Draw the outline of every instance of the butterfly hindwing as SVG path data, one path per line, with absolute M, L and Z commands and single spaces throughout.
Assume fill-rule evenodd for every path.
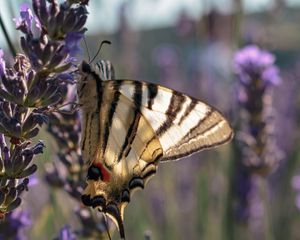
M 98 110 L 95 106 L 91 109 L 82 108 L 82 114 L 85 119 L 82 124 L 84 129 L 83 133 L 82 147 L 85 152 L 84 156 L 86 161 L 91 163 L 88 173 L 88 185 L 85 190 L 83 197 L 83 201 L 86 205 L 98 208 L 109 215 L 118 224 L 121 235 L 124 236 L 123 223 L 123 212 L 124 208 L 129 201 L 131 193 L 136 189 L 144 187 L 149 178 L 155 174 L 158 161 L 163 154 L 163 150 L 159 141 L 156 137 L 153 129 L 147 120 L 142 114 L 140 110 L 142 93 L 141 92 L 141 85 L 135 85 L 134 94 L 134 102 L 123 95 L 120 90 L 123 81 L 106 81 L 101 83 L 101 106 Z M 98 119 L 98 127 L 89 125 L 93 120 L 91 119 Z M 97 138 L 96 147 L 90 143 Z M 94 102 L 99 102 L 96 97 Z M 93 118 L 91 113 L 89 112 L 93 112 Z

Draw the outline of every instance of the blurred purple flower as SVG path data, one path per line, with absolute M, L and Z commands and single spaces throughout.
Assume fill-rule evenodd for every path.
M 63 227 L 60 231 L 59 237 L 55 239 L 58 240 L 76 240 L 76 236 L 69 225 L 67 225 Z
M 2 49 L 0 49 L 0 77 L 4 76 L 5 74 L 5 62 L 3 58 L 4 57 L 4 53 Z
M 37 176 L 38 175 L 34 173 L 33 175 L 29 176 L 29 180 L 28 185 L 29 187 L 36 186 L 38 183 L 39 185 L 39 180 Z
M 265 177 L 275 169 L 282 157 L 282 153 L 276 142 L 275 129 L 274 125 L 275 113 L 272 104 L 272 89 L 281 82 L 278 68 L 274 65 L 275 59 L 274 55 L 261 49 L 253 45 L 240 49 L 235 55 L 234 62 L 234 69 L 238 76 L 239 84 L 237 95 L 240 116 L 239 123 L 239 128 L 236 135 L 237 147 L 237 163 L 235 166 L 235 181 L 234 185 L 235 193 L 237 198 L 235 203 L 236 217 L 251 228 L 251 233 L 255 234 L 258 226 L 262 225 L 265 208 L 259 192 L 265 187 Z M 263 235 L 260 235 L 259 239 L 264 239 Z
M 16 210 L 18 211 L 14 211 L 10 214 L 7 217 L 11 223 L 11 226 L 15 228 L 16 230 L 19 226 L 20 227 L 30 226 L 32 223 L 29 217 L 30 215 L 28 211 Z
M 271 98 L 272 98 L 272 86 L 280 84 L 279 70 L 274 64 L 276 58 L 272 54 L 253 45 L 241 49 L 235 54 L 234 63 L 234 69 L 237 73 L 240 84 L 237 98 L 240 104 L 241 120 L 241 128 L 237 135 L 240 144 L 243 162 L 247 168 L 251 168 L 255 172 L 264 171 L 259 174 L 265 175 L 278 164 L 280 152 L 275 143 L 274 130 L 274 115 Z
M 32 225 L 32 223 L 30 219 L 30 215 L 28 211 L 23 211 L 18 209 L 6 215 L 5 219 L 4 220 L 0 222 L 0 240 L 4 240 L 8 239 L 15 240 L 26 240 L 27 238 L 24 234 L 24 229 Z
M 279 72 L 278 68 L 273 65 L 275 61 L 274 55 L 266 51 L 265 51 L 254 45 L 250 45 L 243 48 L 236 53 L 234 59 L 234 68 L 239 77 L 240 81 L 244 84 L 248 85 L 252 80 L 260 77 L 264 86 L 269 84 L 274 85 L 278 85 L 281 80 L 279 76 Z
M 295 204 L 299 211 L 300 209 L 300 175 L 297 175 L 293 177 L 292 180 L 291 184 L 294 189 L 296 193 Z
M 293 177 L 292 180 L 292 186 L 295 190 L 300 191 L 300 176 L 298 175 L 297 175 Z
M 249 207 L 244 207 L 249 205 L 249 195 L 253 186 L 252 181 L 251 183 L 251 178 L 250 174 L 246 171 L 246 169 L 241 166 L 240 167 L 238 171 L 236 171 L 236 179 L 235 192 L 239 198 L 239 202 L 236 207 L 235 211 L 236 215 L 236 218 L 240 221 L 247 221 L 250 215 L 250 211 Z
M 300 209 L 300 194 L 299 192 L 296 196 L 295 200 L 295 204 L 299 211 Z

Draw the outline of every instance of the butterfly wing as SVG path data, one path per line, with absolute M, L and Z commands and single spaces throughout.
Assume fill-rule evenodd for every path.
M 124 237 L 123 218 L 123 211 L 130 198 L 132 191 L 139 187 L 143 188 L 150 176 L 154 175 L 159 161 L 171 160 L 186 156 L 198 151 L 228 142 L 232 136 L 232 130 L 225 118 L 215 109 L 200 101 L 164 87 L 149 83 L 129 80 L 114 80 L 95 83 L 96 95 L 89 93 L 94 96 L 94 104 L 90 104 L 90 112 L 83 108 L 83 115 L 91 116 L 82 124 L 94 126 L 93 128 L 85 128 L 82 146 L 85 160 L 91 163 L 88 174 L 88 185 L 83 196 L 83 201 L 86 205 L 96 207 L 110 216 L 118 225 L 121 237 Z
M 232 129 L 227 121 L 219 111 L 205 103 L 176 91 L 157 85 L 150 83 L 127 80 L 123 82 L 120 91 L 128 100 L 137 103 L 133 96 L 136 85 L 141 85 L 142 105 L 139 110 L 147 120 L 153 129 L 163 148 L 163 155 L 160 161 L 175 160 L 187 156 L 195 152 L 220 145 L 229 141 L 232 137 Z
M 141 114 L 139 104 L 142 100 L 140 92 L 137 85 L 133 101 L 131 101 L 120 92 L 122 81 L 106 81 L 101 83 L 99 95 L 93 98 L 94 94 L 89 90 L 90 101 L 94 101 L 94 104 L 85 104 L 82 108 L 82 114 L 84 117 L 83 125 L 82 149 L 84 159 L 91 163 L 88 172 L 88 185 L 85 190 L 82 199 L 84 204 L 90 206 L 95 207 L 109 215 L 117 224 L 120 231 L 121 237 L 124 237 L 123 220 L 123 211 L 125 207 L 130 200 L 130 195 L 136 188 L 143 188 L 147 181 L 156 171 L 156 166 L 163 153 L 161 145 L 147 119 Z M 95 88 L 88 88 L 92 90 Z

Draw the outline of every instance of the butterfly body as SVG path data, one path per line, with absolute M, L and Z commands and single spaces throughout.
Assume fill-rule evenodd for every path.
M 94 207 L 107 214 L 117 223 L 122 239 L 125 235 L 123 224 L 123 212 L 134 190 L 144 187 L 147 182 L 156 172 L 159 163 L 164 161 L 175 160 L 201 150 L 226 143 L 232 138 L 232 129 L 221 113 L 203 102 L 173 90 L 151 83 L 129 80 L 114 80 L 113 71 L 104 67 L 109 65 L 104 63 L 97 65 L 93 68 L 84 61 L 80 67 L 81 75 L 78 85 L 78 97 L 82 115 L 82 133 L 81 146 L 83 158 L 89 165 L 87 180 L 88 185 L 82 197 L 83 204 Z

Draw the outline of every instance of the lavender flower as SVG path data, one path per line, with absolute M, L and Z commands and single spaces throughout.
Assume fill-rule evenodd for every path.
M 29 212 L 27 211 L 17 210 L 8 214 L 7 215 L 5 220 L 0 222 L 0 240 L 12 239 L 13 240 L 24 240 L 28 239 L 24 236 L 24 231 L 26 227 L 28 227 L 32 225 L 32 223 L 29 217 Z
M 83 33 L 77 32 L 71 32 L 67 34 L 65 40 L 66 41 L 65 48 L 66 53 L 70 54 L 70 56 L 75 56 L 80 53 L 81 53 L 80 41 L 83 37 Z
M 236 72 L 239 76 L 240 81 L 245 84 L 250 84 L 251 81 L 256 78 L 260 78 L 264 86 L 268 84 L 274 85 L 278 85 L 280 82 L 279 72 L 278 67 L 274 66 L 275 58 L 272 54 L 261 49 L 254 45 L 250 45 L 245 47 L 236 53 L 234 60 L 235 68 Z
M 241 122 L 241 130 L 238 135 L 241 145 L 244 164 L 249 167 L 254 171 L 261 174 L 265 174 L 272 170 L 278 164 L 280 152 L 276 151 L 277 147 L 276 146 L 274 134 L 274 112 L 272 106 L 272 87 L 279 84 L 281 80 L 278 74 L 279 72 L 278 68 L 274 65 L 275 57 L 269 53 L 260 49 L 256 46 L 251 45 L 242 49 L 236 53 L 234 64 L 235 70 L 239 78 L 240 84 L 238 94 L 238 100 L 240 104 Z
M 67 225 L 63 227 L 60 231 L 59 237 L 54 240 L 76 240 L 76 236 L 73 231 L 72 231 L 70 226 Z
M 20 17 L 18 18 L 14 18 L 13 21 L 15 22 L 16 26 L 16 28 L 20 30 L 24 33 L 28 33 L 32 32 L 32 25 L 34 20 L 35 22 L 35 26 L 39 29 L 41 30 L 41 26 L 39 20 L 33 14 L 28 4 L 27 3 L 23 3 L 21 6 L 20 11 Z
M 81 51 L 79 45 L 85 31 L 84 25 L 87 17 L 86 5 L 89 1 L 67 1 L 60 4 L 56 1 L 33 0 L 33 7 L 36 18 L 26 4 L 21 7 L 21 17 L 15 20 L 18 28 L 26 35 L 21 38 L 21 45 L 25 55 L 18 55 L 14 69 L 4 71 L 0 95 L 4 102 L 2 107 L 4 111 L 2 118 L 0 113 L 0 131 L 21 143 L 37 135 L 41 125 L 49 122 L 49 132 L 54 135 L 60 145 L 59 159 L 70 175 L 66 176 L 60 173 L 56 162 L 46 168 L 47 173 L 46 178 L 49 183 L 57 187 L 63 187 L 70 195 L 79 200 L 83 188 L 85 184 L 85 168 L 77 146 L 80 128 L 78 113 L 66 114 L 49 112 L 50 107 L 63 102 L 67 96 L 67 85 L 74 82 L 72 73 L 74 64 L 74 56 Z M 69 227 L 63 227 L 58 239 L 76 239 Z M 31 148 L 34 154 L 41 152 L 40 143 Z M 33 31 L 33 19 L 38 25 L 38 31 Z M 26 169 L 21 169 L 20 174 L 27 173 Z M 15 108 L 19 111 L 14 112 Z
M 34 155 L 42 153 L 43 146 L 45 145 L 41 142 L 37 143 L 36 145 L 30 146 L 30 142 L 26 141 L 16 145 L 12 144 L 10 148 L 14 146 L 12 150 L 9 149 L 4 138 L 3 134 L 0 134 L 1 143 L 0 152 L 0 168 L 1 172 L 0 179 L 0 214 L 4 215 L 18 207 L 21 203 L 21 194 L 25 191 L 23 190 L 28 190 L 29 181 L 29 177 L 37 170 L 36 164 L 31 164 Z
M 85 30 L 83 26 L 86 20 L 87 13 L 84 4 L 75 5 L 71 2 L 60 3 L 56 1 L 34 0 L 33 5 L 35 16 L 26 3 L 21 6 L 20 17 L 15 19 L 17 27 L 24 34 L 21 38 L 21 45 L 25 54 L 18 54 L 15 58 L 14 65 L 10 68 L 6 67 L 3 57 L 3 50 L 0 51 L 0 153 L 0 213 L 2 217 L 16 208 L 21 204 L 21 193 L 28 190 L 29 178 L 37 169 L 37 165 L 32 163 L 34 156 L 43 152 L 44 145 L 42 141 L 34 144 L 31 139 L 39 134 L 39 129 L 43 124 L 48 123 L 48 118 L 51 114 L 51 107 L 63 101 L 67 91 L 67 84 L 72 82 L 73 77 L 72 70 L 74 55 L 78 50 L 78 43 L 81 39 Z M 34 21 L 37 28 L 34 32 L 33 25 Z M 5 142 L 9 140 L 9 145 Z
M 299 175 L 295 175 L 292 179 L 292 180 L 291 184 L 296 193 L 295 203 L 296 207 L 300 210 L 300 177 Z
M 70 112 L 70 105 L 68 107 L 59 112 L 54 113 L 51 115 L 48 127 L 48 131 L 55 139 L 59 147 L 59 151 L 57 154 L 57 159 L 51 164 L 47 166 L 45 179 L 53 187 L 58 187 L 63 189 L 81 205 L 81 196 L 86 183 L 86 176 L 87 168 L 80 154 L 80 149 L 78 144 L 80 136 L 80 120 L 78 112 Z M 91 209 L 89 209 L 78 207 L 75 213 L 82 225 L 82 229 L 76 231 L 77 235 L 82 237 L 93 238 L 101 237 L 106 230 L 103 217 L 94 213 Z M 75 99 L 75 92 L 73 87 L 69 87 L 66 99 L 72 103 Z M 63 232 L 67 238 L 70 232 L 70 228 L 66 228 Z M 66 238 L 57 238 L 61 240 Z
M 263 225 L 264 207 L 261 192 L 266 191 L 265 182 L 265 176 L 276 168 L 281 157 L 281 153 L 277 148 L 274 130 L 274 119 L 275 115 L 272 105 L 272 91 L 274 86 L 278 85 L 281 81 L 278 68 L 274 66 L 275 58 L 272 54 L 260 49 L 256 46 L 251 45 L 239 50 L 236 54 L 234 60 L 234 69 L 237 74 L 239 81 L 238 96 L 239 110 L 240 112 L 239 131 L 236 138 L 237 144 L 237 162 L 235 165 L 236 170 L 234 188 L 236 196 L 236 216 L 238 220 L 248 224 L 251 230 L 252 237 L 263 239 L 266 238 L 258 226 Z

